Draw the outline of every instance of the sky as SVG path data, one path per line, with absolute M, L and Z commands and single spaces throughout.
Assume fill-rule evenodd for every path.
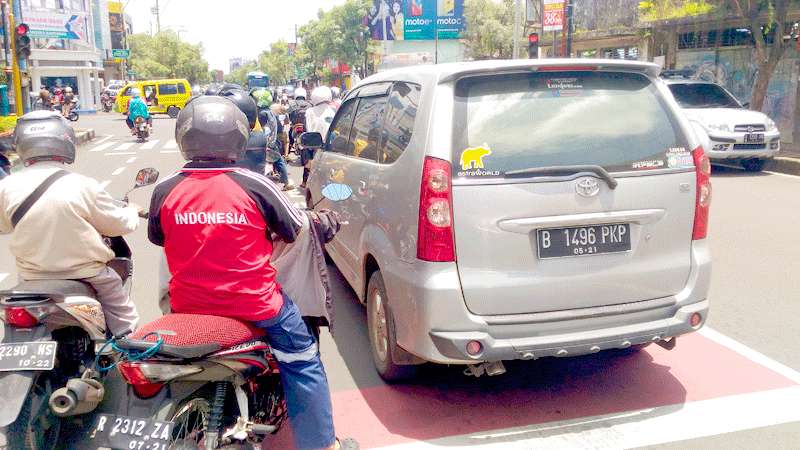
M 202 42 L 210 68 L 228 71 L 228 59 L 236 57 L 254 59 L 273 42 L 282 39 L 293 43 L 295 24 L 300 26 L 317 17 L 317 12 L 321 9 L 329 10 L 334 5 L 342 4 L 345 0 L 224 0 L 220 1 L 202 0 L 158 0 L 161 13 L 161 30 L 170 29 L 178 32 L 183 40 L 193 43 Z M 155 0 L 128 0 L 124 11 L 132 17 L 134 33 L 156 31 L 156 20 L 150 9 L 155 6 Z

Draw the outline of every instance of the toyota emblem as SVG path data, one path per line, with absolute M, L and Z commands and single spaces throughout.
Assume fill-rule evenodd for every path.
M 598 194 L 600 189 L 599 183 L 596 178 L 588 177 L 582 177 L 577 180 L 576 187 L 576 192 L 580 195 L 584 197 L 592 197 Z
M 755 131 L 754 127 L 752 126 L 748 126 L 747 131 L 749 133 L 751 133 Z

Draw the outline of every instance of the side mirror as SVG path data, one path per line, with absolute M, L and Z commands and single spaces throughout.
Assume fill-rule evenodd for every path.
M 745 102 L 741 104 L 743 108 L 748 108 L 748 110 L 750 106 L 750 102 Z
M 143 168 L 136 174 L 134 189 L 154 184 L 158 180 L 159 176 L 159 171 L 154 168 Z
M 316 132 L 304 132 L 300 137 L 300 143 L 302 147 L 307 148 L 313 148 L 317 149 L 323 147 L 323 139 L 321 134 Z

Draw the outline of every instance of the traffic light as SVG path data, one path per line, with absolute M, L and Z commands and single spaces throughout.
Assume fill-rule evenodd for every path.
M 529 58 L 534 59 L 538 58 L 539 37 L 538 33 L 530 33 L 528 37 L 528 54 Z
M 26 23 L 20 23 L 15 28 L 15 50 L 18 59 L 27 59 L 31 53 L 31 39 L 28 35 L 29 27 Z

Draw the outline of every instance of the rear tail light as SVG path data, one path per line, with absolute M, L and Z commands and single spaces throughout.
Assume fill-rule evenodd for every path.
M 422 260 L 436 262 L 455 262 L 454 234 L 453 229 L 451 187 L 451 170 L 449 162 L 431 157 L 426 157 L 423 167 L 420 194 L 419 216 L 417 250 L 417 257 Z
M 28 328 L 38 325 L 40 320 L 23 307 L 9 307 L 4 309 L 5 315 L 5 322 L 13 327 Z
M 177 378 L 180 378 L 204 371 L 201 367 L 189 365 L 163 364 L 161 363 L 139 363 L 139 369 L 148 381 L 153 382 L 167 382 Z
M 149 398 L 155 396 L 162 388 L 165 384 L 151 382 L 142 370 L 142 363 L 130 362 L 122 362 L 117 366 L 120 373 L 129 385 L 131 385 L 136 395 L 141 398 Z
M 709 214 L 712 190 L 710 179 L 711 173 L 711 165 L 710 160 L 703 150 L 702 146 L 698 146 L 692 153 L 696 170 L 696 201 L 692 240 L 706 239 L 708 228 Z

